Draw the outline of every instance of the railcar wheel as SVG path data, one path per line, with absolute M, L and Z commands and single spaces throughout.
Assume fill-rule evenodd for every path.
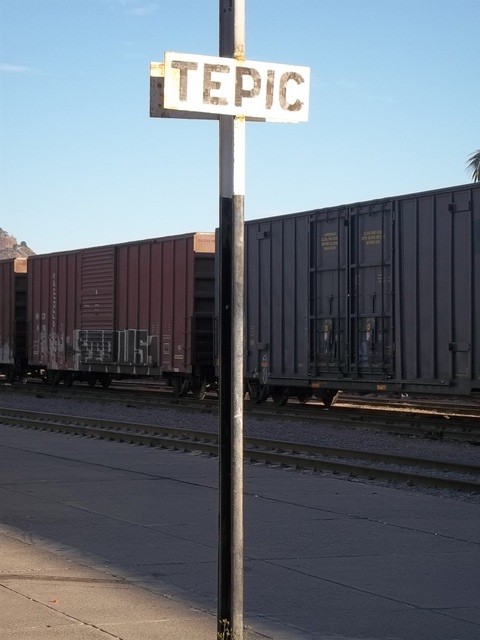
M 93 388 L 95 385 L 97 381 L 97 377 L 96 376 L 92 376 L 87 379 L 87 384 L 89 388 Z
M 323 391 L 321 395 L 321 399 L 325 406 L 328 407 L 334 405 L 338 397 L 338 390 L 332 389 L 327 389 Z
M 49 384 L 52 386 L 57 387 L 60 382 L 62 377 L 60 372 L 58 371 L 52 370 L 48 370 L 47 373 L 47 384 Z
M 193 382 L 192 387 L 192 393 L 195 399 L 199 400 L 203 400 L 205 398 L 206 394 L 206 387 L 207 387 L 205 378 L 204 379 Z
M 104 374 L 98 377 L 101 385 L 103 389 L 108 389 L 112 381 L 112 376 L 109 374 Z
M 248 382 L 248 391 L 250 399 L 253 403 L 258 404 L 264 402 L 268 398 L 270 391 L 269 385 L 262 385 L 255 380 Z
M 289 391 L 288 387 L 272 387 L 271 391 L 271 395 L 274 402 L 277 406 L 284 406 L 288 402 L 289 396 Z
M 72 387 L 73 383 L 73 372 L 69 371 L 65 371 L 62 378 L 63 380 L 63 384 L 68 388 Z
M 15 366 L 10 366 L 12 367 L 9 367 L 6 374 L 5 379 L 8 384 L 13 384 L 15 381 L 17 377 L 17 372 Z
M 181 397 L 185 396 L 188 392 L 190 387 L 189 382 L 186 378 L 183 378 L 179 376 L 175 376 L 172 380 L 172 389 L 174 397 Z
M 301 393 L 297 393 L 297 399 L 300 405 L 301 404 L 305 404 L 311 399 L 312 395 L 311 393 L 307 392 L 299 392 Z

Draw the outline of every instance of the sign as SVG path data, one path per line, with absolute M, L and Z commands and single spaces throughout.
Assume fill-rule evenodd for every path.
M 169 112 L 178 111 L 186 113 L 227 115 L 240 116 L 249 119 L 283 122 L 306 122 L 308 118 L 310 68 L 304 67 L 249 61 L 242 61 L 230 58 L 203 56 L 192 54 L 166 52 L 163 73 L 163 108 L 168 118 Z

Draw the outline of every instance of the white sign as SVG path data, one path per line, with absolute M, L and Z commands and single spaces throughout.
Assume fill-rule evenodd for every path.
M 238 60 L 229 58 L 204 56 L 182 53 L 166 52 L 164 67 L 164 99 L 163 108 L 167 110 L 240 116 L 248 118 L 284 122 L 303 122 L 308 120 L 308 109 L 310 69 L 306 67 Z

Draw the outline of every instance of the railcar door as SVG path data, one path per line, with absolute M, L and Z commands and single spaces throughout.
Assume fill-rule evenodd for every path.
M 80 273 L 80 326 L 75 332 L 75 369 L 82 369 L 89 365 L 101 365 L 114 363 L 115 352 L 114 310 L 115 251 L 113 246 L 81 250 L 79 267 Z
M 361 378 L 379 380 L 390 376 L 394 370 L 393 354 L 392 235 L 393 217 L 391 203 L 382 203 L 317 211 L 310 216 L 310 376 L 314 379 L 344 380 Z
M 347 341 L 350 345 L 349 356 L 349 372 L 352 377 L 385 379 L 394 373 L 393 350 L 393 279 L 392 268 L 393 216 L 391 203 L 385 202 L 376 204 L 362 205 L 349 210 L 349 249 L 348 294 L 349 319 Z
M 347 373 L 349 368 L 348 355 L 348 299 L 347 292 L 348 278 L 347 274 L 348 220 L 348 211 L 344 208 L 316 211 L 310 217 L 310 376 L 314 378 L 331 377 L 336 378 Z

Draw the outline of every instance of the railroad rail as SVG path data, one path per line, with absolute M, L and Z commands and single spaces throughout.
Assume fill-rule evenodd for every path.
M 480 495 L 480 466 L 441 460 L 402 456 L 386 453 L 321 446 L 256 438 L 244 438 L 244 454 L 246 460 L 302 469 L 324 471 L 372 480 L 394 481 L 410 485 L 452 490 Z M 55 431 L 72 434 L 185 451 L 199 451 L 213 455 L 218 453 L 217 434 L 191 430 L 72 416 L 0 408 L 0 424 Z

